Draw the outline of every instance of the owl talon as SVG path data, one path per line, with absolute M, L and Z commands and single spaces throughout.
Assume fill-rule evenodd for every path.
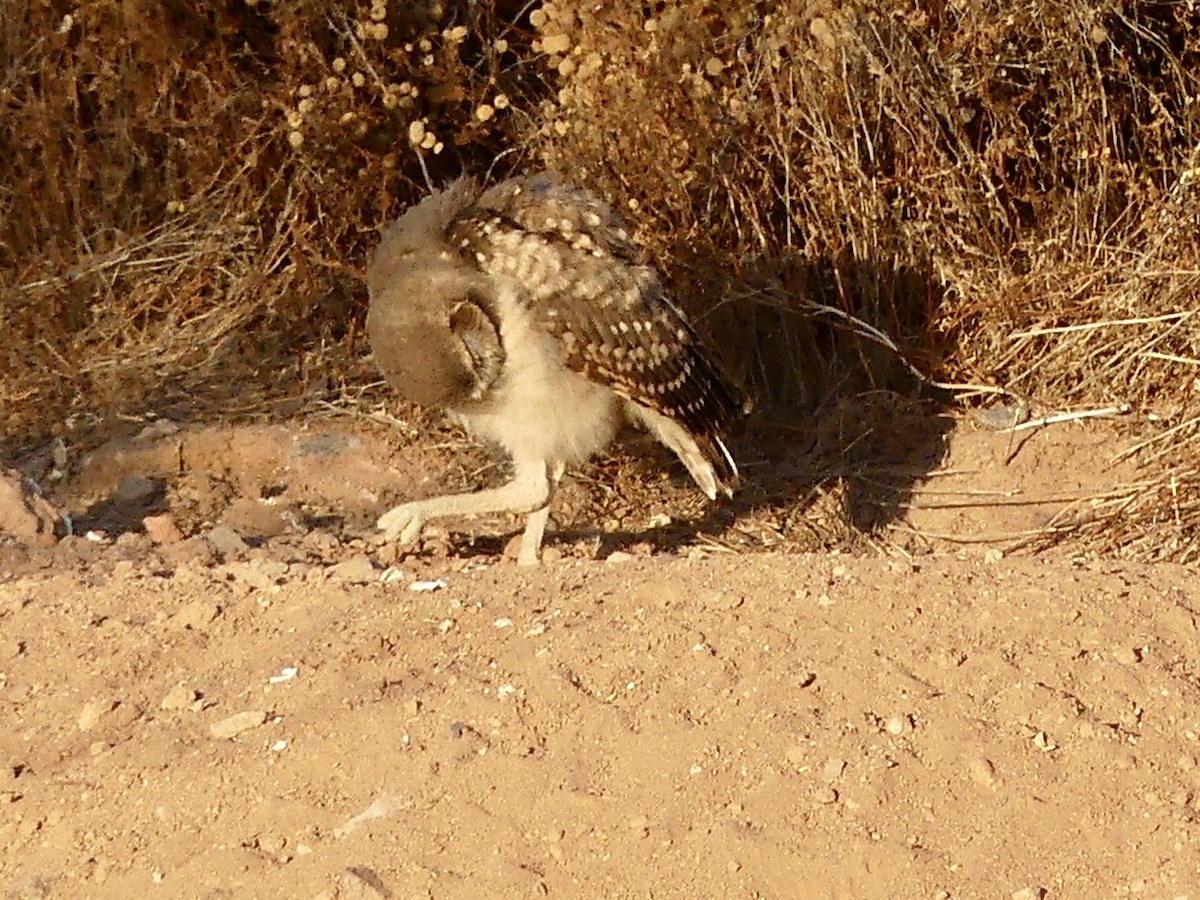
M 384 532 L 384 540 L 391 542 L 396 542 L 403 546 L 411 545 L 416 542 L 425 520 L 420 508 L 420 504 L 415 502 L 398 505 L 379 518 L 377 522 L 377 528 Z

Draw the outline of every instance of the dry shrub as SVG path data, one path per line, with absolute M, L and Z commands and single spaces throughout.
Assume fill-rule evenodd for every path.
M 504 87 L 522 74 L 489 11 L 474 8 L 464 25 L 438 3 L 345 4 L 324 0 L 247 4 L 133 3 L 101 0 L 76 7 L 12 3 L 0 27 L 5 115 L 0 118 L 0 158 L 5 159 L 0 207 L 0 401 L 9 435 L 41 433 L 71 409 L 140 409 L 171 379 L 188 384 L 255 377 L 272 381 L 309 351 L 353 333 L 361 306 L 361 266 L 378 224 L 420 194 L 413 143 L 427 155 L 436 178 L 455 174 L 464 162 L 493 157 L 515 139 Z M 472 36 L 486 31 L 496 36 L 485 45 Z
M 1117 551 L 1136 543 L 1138 556 L 1195 556 L 1200 522 L 1195 440 L 1200 436 L 1200 187 L 1200 10 L 1186 4 L 1031 2 L 1021 4 L 797 3 L 729 8 L 706 0 L 662 1 L 640 18 L 609 6 L 554 0 L 537 19 L 560 90 L 545 106 L 545 158 L 561 170 L 576 171 L 641 212 L 645 239 L 678 262 L 676 281 L 740 305 L 741 361 L 762 387 L 786 398 L 815 383 L 843 392 L 856 355 L 870 386 L 897 388 L 860 332 L 829 340 L 829 326 L 844 331 L 850 315 L 891 334 L 907 358 L 933 380 L 958 385 L 960 398 L 1008 392 L 1044 408 L 1128 405 L 1137 412 L 1152 476 L 1111 516 L 1075 530 Z M 705 261 L 721 261 L 728 280 L 714 278 Z
M 1196 445 L 1200 430 L 1200 169 L 1200 10 L 1193 4 L 1029 0 L 1019 4 L 908 0 L 718 4 L 709 0 L 669 0 L 640 4 L 290 0 L 219 4 L 94 2 L 78 6 L 17 1 L 0 24 L 0 393 L 8 431 L 39 435 L 73 409 L 138 408 L 162 383 L 243 382 L 256 373 L 278 385 L 333 374 L 358 352 L 362 264 L 379 225 L 424 193 L 423 164 L 436 184 L 464 170 L 501 174 L 541 164 L 559 169 L 617 203 L 666 271 L 682 302 L 704 316 L 759 394 L 795 409 L 840 412 L 886 431 L 878 409 L 859 415 L 866 396 L 910 410 L 915 380 L 954 386 L 964 402 L 1008 392 L 1042 407 L 1132 406 L 1148 480 L 1109 518 L 1075 532 L 1147 556 L 1194 556 L 1200 531 Z

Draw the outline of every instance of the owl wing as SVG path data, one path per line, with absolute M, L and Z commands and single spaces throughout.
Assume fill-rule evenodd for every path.
M 484 193 L 475 204 L 459 213 L 447 227 L 448 241 L 487 274 L 511 279 L 522 285 L 532 313 L 560 341 L 565 365 L 592 381 L 607 386 L 617 394 L 680 423 L 696 436 L 713 437 L 723 432 L 744 413 L 745 398 L 713 360 L 681 312 L 666 297 L 656 272 L 642 262 L 642 255 L 615 214 L 599 200 L 542 175 L 508 180 Z

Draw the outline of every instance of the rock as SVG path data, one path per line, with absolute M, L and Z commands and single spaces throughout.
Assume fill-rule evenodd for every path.
M 253 710 L 238 713 L 221 720 L 210 725 L 209 732 L 212 739 L 231 739 L 244 732 L 261 726 L 267 720 L 267 712 L 263 710 Z
M 838 794 L 836 790 L 830 787 L 820 787 L 815 790 L 813 796 L 815 802 L 825 805 L 835 803 L 838 799 Z
M 993 762 L 985 757 L 973 757 L 968 764 L 968 774 L 972 781 L 981 787 L 991 790 L 998 790 L 1001 786 L 1001 781 L 998 777 Z
M 210 565 L 216 560 L 216 551 L 211 542 L 202 536 L 196 535 L 176 543 L 163 545 L 160 551 L 167 562 L 175 566 L 180 566 L 190 563 L 206 566 Z
M 162 492 L 163 488 L 162 484 L 154 479 L 139 475 L 131 475 L 122 479 L 113 492 L 111 496 L 112 501 L 124 505 L 140 504 L 148 502 Z
M 288 564 L 278 560 L 264 559 L 255 559 L 247 562 L 239 562 L 229 563 L 222 567 L 222 571 L 240 581 L 260 590 L 265 590 L 283 581 L 289 570 Z
M 325 434 L 310 437 L 296 442 L 291 449 L 290 455 L 297 458 L 312 457 L 328 459 L 342 455 L 361 445 L 361 440 L 350 436 L 338 434 Z
M 1132 666 L 1138 664 L 1142 659 L 1142 653 L 1140 648 L 1125 646 L 1118 646 L 1113 649 L 1112 653 L 1113 659 L 1122 665 L 1127 666 Z
M 103 554 L 106 548 L 103 543 L 91 540 L 81 535 L 68 535 L 61 539 L 53 549 L 53 557 L 56 565 L 62 567 L 82 564 L 90 566 L 96 563 Z
M 155 544 L 176 544 L 182 542 L 185 537 L 170 514 L 159 515 L 143 517 L 142 523 L 147 535 Z
M 846 762 L 839 758 L 831 758 L 824 763 L 821 770 L 820 777 L 825 781 L 829 783 L 837 781 L 841 776 L 846 766 Z
M 293 504 L 264 501 L 246 497 L 238 497 L 231 502 L 222 517 L 222 523 L 233 529 L 240 535 L 261 538 L 276 537 L 288 531 L 298 520 L 298 513 Z
M 77 722 L 80 732 L 87 732 L 96 726 L 103 717 L 114 710 L 119 704 L 110 698 L 104 699 L 97 698 L 89 701 L 84 706 L 80 713 Z
M 206 632 L 209 624 L 221 614 L 221 608 L 214 601 L 201 599 L 187 604 L 171 616 L 167 621 L 168 628 L 179 630 L 191 630 L 199 632 Z
M 329 578 L 353 584 L 367 584 L 376 582 L 379 578 L 379 572 L 370 558 L 365 555 L 359 555 L 330 566 L 325 572 Z
M 54 543 L 56 527 L 61 531 L 66 530 L 58 513 L 31 483 L 22 478 L 15 470 L 0 469 L 0 532 L 5 532 L 22 541 L 49 544 Z
M 214 550 L 223 558 L 235 558 L 241 556 L 248 550 L 248 546 L 237 531 L 227 525 L 217 525 L 208 531 L 205 537 Z
M 287 843 L 286 839 L 278 835 L 268 833 L 258 835 L 255 842 L 259 849 L 270 856 L 280 859 L 284 859 Z
M 161 708 L 165 710 L 177 710 L 186 708 L 192 705 L 199 696 L 196 691 L 182 684 L 178 684 L 165 695 L 160 704 Z
M 358 898 L 358 900 L 389 900 L 395 895 L 375 871 L 364 866 L 348 866 L 345 871 L 340 877 L 338 898 Z

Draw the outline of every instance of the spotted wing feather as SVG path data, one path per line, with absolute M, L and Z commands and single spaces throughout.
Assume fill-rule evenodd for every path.
M 716 438 L 741 416 L 746 401 L 708 354 L 683 315 L 666 297 L 655 270 L 645 264 L 622 223 L 603 202 L 543 176 L 509 180 L 483 194 L 475 204 L 458 214 L 447 227 L 450 243 L 487 273 L 516 280 L 524 289 L 532 310 L 561 343 L 565 365 L 621 395 L 680 423 L 699 439 Z

